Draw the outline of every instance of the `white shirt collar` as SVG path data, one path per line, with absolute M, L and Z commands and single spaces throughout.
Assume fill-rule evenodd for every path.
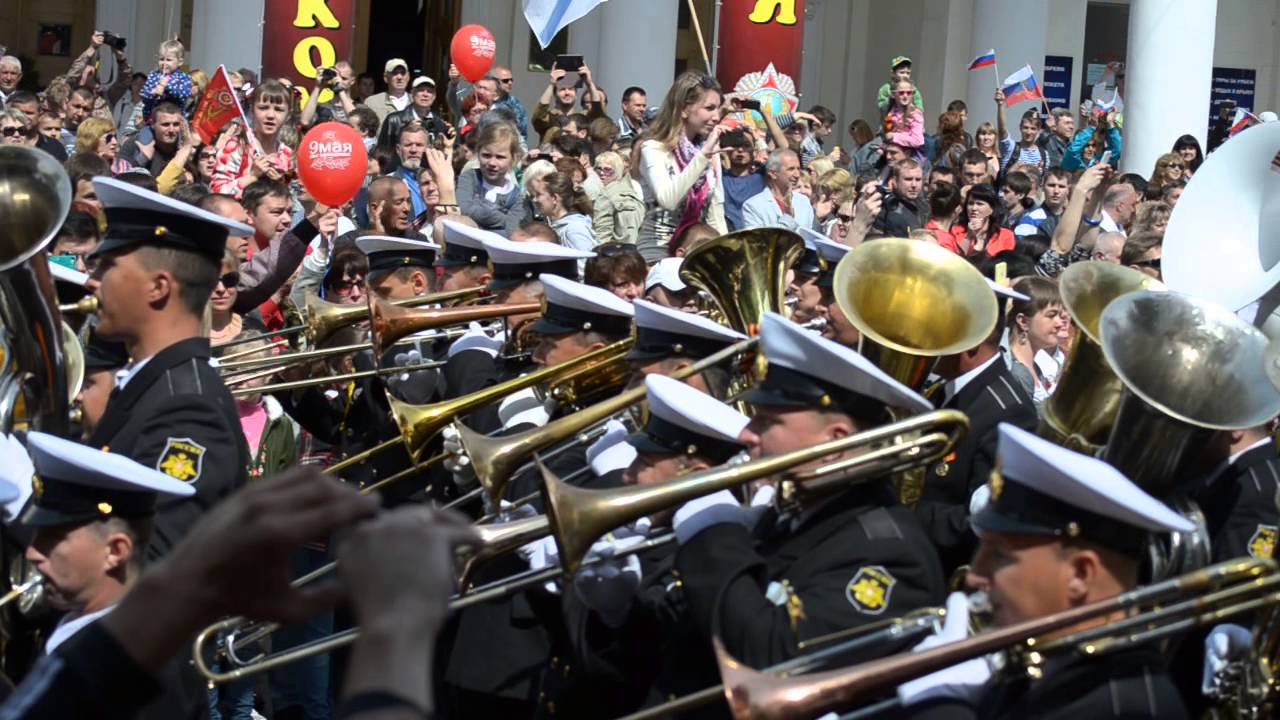
M 1002 358 L 1001 353 L 997 352 L 990 358 L 978 366 L 968 371 L 947 383 L 945 387 L 945 397 L 944 404 L 954 398 L 965 386 L 971 382 L 994 363 Z
M 1103 209 L 1101 212 L 1100 229 L 1105 232 L 1121 233 L 1127 237 L 1125 230 Z
M 151 358 L 146 358 L 126 365 L 125 367 L 117 371 L 115 377 L 117 389 L 123 390 L 129 381 L 149 362 Z
M 1268 436 L 1263 438 L 1233 454 L 1229 456 L 1228 460 L 1222 462 L 1208 474 L 1209 481 L 1205 484 L 1211 486 L 1217 482 L 1220 477 L 1245 454 L 1268 443 L 1273 442 L 1272 438 Z
M 78 615 L 71 613 L 63 616 L 54 630 L 47 639 L 45 646 L 46 655 L 52 654 L 55 649 L 85 627 L 114 609 L 114 604 L 101 610 L 85 615 Z

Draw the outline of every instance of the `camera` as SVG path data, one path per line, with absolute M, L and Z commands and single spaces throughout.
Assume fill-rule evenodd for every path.
M 115 50 L 123 52 L 127 45 L 127 40 L 122 36 L 116 34 L 110 31 L 103 31 L 104 38 L 103 43 Z
M 324 68 L 320 70 L 319 77 L 321 84 L 327 86 L 333 84 L 337 77 L 337 71 L 333 68 Z

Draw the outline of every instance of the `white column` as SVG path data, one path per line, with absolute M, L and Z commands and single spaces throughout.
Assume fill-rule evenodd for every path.
M 620 113 L 621 94 L 625 88 L 634 85 L 645 89 L 649 106 L 659 106 L 674 77 L 678 6 L 683 0 L 617 0 L 604 3 L 592 12 L 601 14 L 600 53 L 597 58 L 585 58 L 592 68 L 597 84 L 607 92 L 609 101 L 608 113 L 616 118 Z M 700 18 L 704 29 L 709 32 L 711 18 Z
M 1130 9 L 1127 50 L 1122 169 L 1146 175 L 1150 173 L 1158 156 L 1169 151 L 1180 135 L 1190 133 L 1205 145 L 1209 97 L 1211 88 L 1217 6 L 1216 0 L 1133 0 Z
M 190 65 L 211 72 L 221 63 L 230 71 L 246 68 L 260 72 L 262 55 L 262 37 L 264 0 L 237 0 L 233 4 L 221 0 L 194 0 L 192 22 L 192 38 L 189 53 Z
M 1004 78 L 1029 63 L 1042 83 L 1049 13 L 1047 0 L 975 0 L 973 17 L 971 49 L 965 63 L 992 48 L 996 49 L 1000 76 L 991 68 L 983 68 L 969 73 L 967 97 L 968 115 L 967 129 L 971 132 L 983 121 L 995 122 L 994 91 Z M 1010 125 L 1009 132 L 1017 137 L 1017 118 L 1033 105 L 1028 103 L 1012 109 L 1007 115 Z M 931 121 L 946 107 L 940 107 L 928 114 Z

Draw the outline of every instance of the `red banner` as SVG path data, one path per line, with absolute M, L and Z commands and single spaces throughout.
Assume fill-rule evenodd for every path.
M 198 133 L 206 145 L 213 143 L 224 126 L 233 119 L 243 116 L 237 98 L 232 88 L 225 67 L 220 65 L 211 78 L 192 119 L 191 128 Z
M 794 83 L 798 83 L 802 60 L 804 0 L 724 0 L 721 11 L 719 32 L 720 46 L 717 62 L 717 79 L 726 92 L 733 92 L 741 79 L 750 73 L 764 73 L 771 63 L 777 74 L 790 77 Z M 793 84 L 789 93 L 797 92 Z
M 337 61 L 350 59 L 354 38 L 355 0 L 272 0 L 265 4 L 262 59 L 263 67 L 262 78 L 288 78 L 302 91 L 305 102 L 320 68 L 332 67 Z M 327 89 L 321 93 L 320 102 L 327 102 L 333 99 L 333 92 Z

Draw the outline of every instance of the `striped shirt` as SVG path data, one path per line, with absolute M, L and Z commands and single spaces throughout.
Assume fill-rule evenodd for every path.
M 1007 168 L 1017 164 L 1024 164 L 1039 168 L 1044 166 L 1046 159 L 1040 147 L 1034 144 L 1025 148 L 1016 144 L 1009 135 L 1000 141 L 1000 150 L 1002 159 L 1001 168 Z

